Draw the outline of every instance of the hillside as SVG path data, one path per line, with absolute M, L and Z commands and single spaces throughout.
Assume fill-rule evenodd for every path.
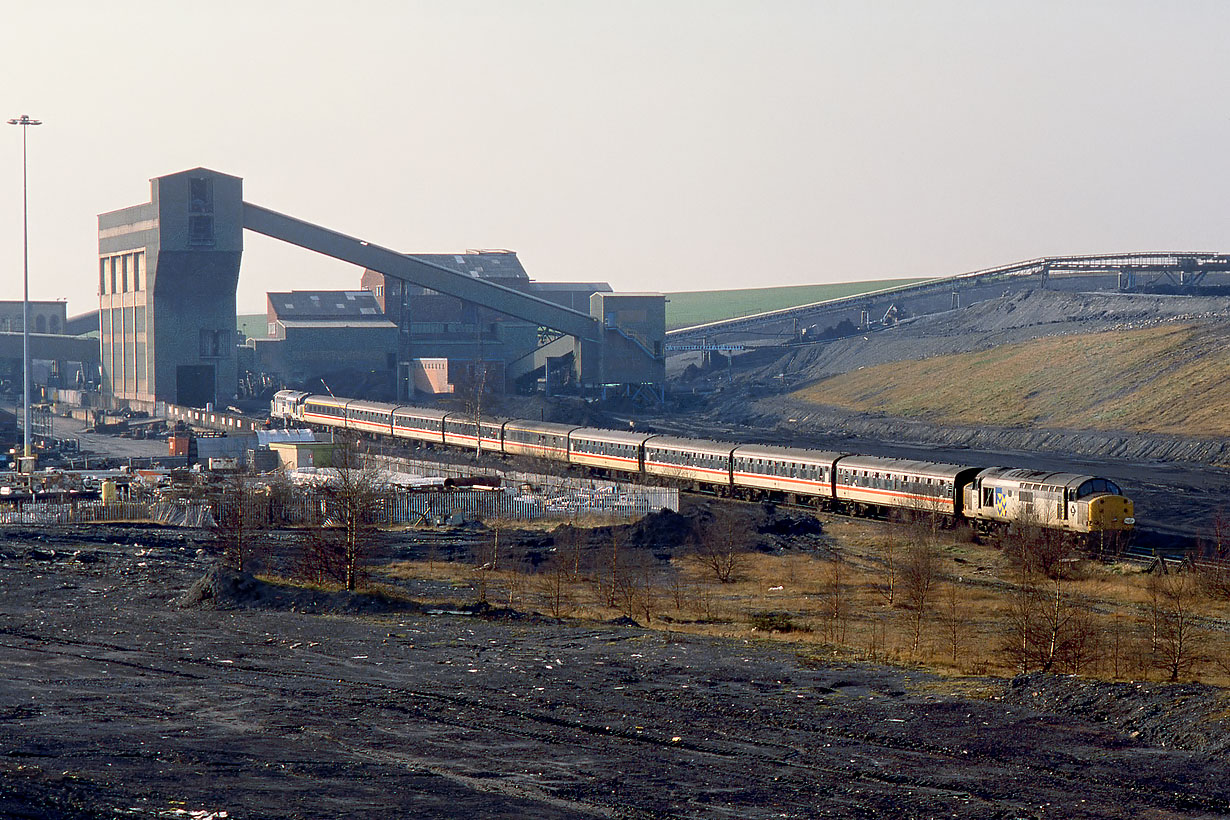
M 1050 427 L 1230 437 L 1230 366 L 1225 334 L 1198 325 L 1186 324 L 1119 332 L 1114 331 L 1045 338 L 981 351 L 877 365 L 827 378 L 796 392 L 794 398 L 845 409 L 935 421 L 943 424 Z
M 731 385 L 722 359 L 707 371 L 676 357 L 672 362 L 677 395 L 703 397 L 691 401 L 713 433 L 727 427 L 729 437 L 748 430 L 774 431 L 775 440 L 838 444 L 845 437 L 884 442 L 911 442 L 931 447 L 1026 451 L 1205 464 L 1230 464 L 1230 422 L 1223 413 L 1230 395 L 1230 298 L 1032 291 L 971 305 L 963 309 L 907 320 L 894 327 L 824 343 L 758 348 L 736 357 Z
M 768 288 L 753 288 L 717 291 L 669 292 L 666 314 L 668 329 L 684 327 L 818 302 L 925 281 L 924 279 L 893 279 L 862 282 Z
M 667 294 L 666 321 L 668 329 L 688 326 L 786 308 L 915 283 L 925 279 L 890 279 L 861 282 L 765 288 L 752 288 L 735 290 L 676 292 Z M 242 314 L 237 317 L 239 330 L 247 337 L 263 338 L 266 333 L 267 316 L 262 314 Z
M 247 338 L 265 338 L 268 331 L 268 319 L 266 314 L 241 314 L 237 316 L 237 329 Z

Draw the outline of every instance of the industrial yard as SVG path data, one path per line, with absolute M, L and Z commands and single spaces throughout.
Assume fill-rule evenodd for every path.
M 1230 121 L 1214 102 L 1230 93 L 1230 53 L 1203 34 L 1230 29 L 1230 4 L 940 3 L 463 2 L 186 5 L 8 3 L 0 74 L 11 80 L 0 155 L 0 820 L 297 820 L 413 818 L 1203 820 L 1230 814 L 1230 259 L 1224 215 Z
M 565 817 L 1133 817 L 1216 817 L 1230 812 L 1221 756 L 1230 745 L 1221 692 L 1198 685 L 1098 684 L 1045 675 L 1012 678 L 939 676 L 919 669 L 818 656 L 742 626 L 738 635 L 712 639 L 676 630 L 552 617 L 515 608 L 475 608 L 474 590 L 434 581 L 401 581 L 399 590 L 415 601 L 300 590 L 292 595 L 210 573 L 209 547 L 190 531 L 116 527 L 106 529 L 14 532 L 0 549 L 0 653 L 9 677 L 0 695 L 5 741 L 0 814 L 21 818 L 387 816 L 391 814 Z M 386 541 L 383 559 L 425 559 L 406 538 Z
M 998 599 L 1015 583 L 1003 554 L 946 532 L 935 543 L 939 579 L 925 618 L 904 598 L 886 597 L 886 546 L 904 556 L 912 535 L 893 526 L 748 506 L 749 553 L 727 584 L 697 563 L 696 540 L 660 516 L 616 525 L 564 504 L 553 520 L 416 516 L 368 534 L 367 579 L 357 592 L 304 584 L 295 555 L 303 530 L 281 528 L 264 533 L 257 578 L 219 570 L 221 536 L 208 528 L 122 525 L 7 526 L 0 550 L 0 651 L 12 675 L 0 698 L 8 745 L 0 780 L 0 812 L 19 817 L 299 817 L 339 811 L 357 817 L 402 813 L 498 816 L 1101 817 L 1214 817 L 1230 812 L 1218 761 L 1230 743 L 1224 716 L 1222 610 L 1202 603 L 1202 649 L 1182 661 L 1177 684 L 1146 650 L 1149 614 L 1145 566 L 1090 566 L 1063 582 L 1076 612 L 1097 613 L 1096 629 L 1045 673 L 1033 655 L 1024 676 L 1004 641 L 1012 609 Z M 980 428 L 980 439 L 962 444 L 959 425 L 826 408 L 773 385 L 768 370 L 741 365 L 731 386 L 715 367 L 704 404 L 673 415 L 635 409 L 640 427 L 973 463 L 1026 459 L 1013 428 Z M 1099 450 L 1103 431 L 1085 430 L 1073 448 L 1085 469 L 1123 481 L 1149 530 L 1197 543 L 1211 534 L 1226 482 L 1212 445 L 1195 436 L 1168 440 L 1211 456 L 1157 466 L 1147 449 L 1168 439 L 1136 431 L 1143 449 L 1121 459 Z M 976 328 L 931 333 L 923 321 L 878 332 L 861 346 L 843 341 L 786 355 L 849 373 L 898 349 L 982 344 Z M 1102 309 L 1095 320 L 1060 321 L 1072 297 L 1033 295 L 1019 337 L 1122 329 L 1123 316 Z M 65 421 L 81 452 L 134 463 L 167 456 L 168 440 L 112 436 Z M 556 419 L 583 408 L 590 424 L 619 426 L 625 405 L 585 406 L 558 401 L 537 404 Z M 993 321 L 1013 299 L 962 312 L 968 323 Z M 1027 458 L 1059 470 L 1073 457 L 1038 447 Z M 488 472 L 516 466 L 489 455 L 458 470 Z M 493 415 L 534 405 L 512 397 L 490 402 Z M 228 481 L 205 470 L 183 474 L 190 486 Z M 618 583 L 608 567 L 614 548 L 625 571 Z M 961 594 L 945 603 L 941 594 L 959 578 Z M 683 512 L 696 522 L 698 500 L 683 500 Z

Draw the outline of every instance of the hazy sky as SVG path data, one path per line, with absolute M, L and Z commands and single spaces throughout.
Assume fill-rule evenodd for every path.
M 27 113 L 46 122 L 29 132 L 31 297 L 68 299 L 70 315 L 97 307 L 97 214 L 149 200 L 148 178 L 200 166 L 244 177 L 245 200 L 406 252 L 455 252 L 470 248 L 513 248 L 536 280 L 608 280 L 616 290 L 697 290 L 950 274 L 1045 255 L 1160 249 L 1228 251 L 1226 195 L 1230 188 L 1230 2 L 1039 2 L 895 2 L 482 0 L 206 2 L 4 2 L 0 23 L 0 120 Z M 264 311 L 266 290 L 357 288 L 360 270 L 248 232 L 239 288 L 240 311 Z M 4 125 L 0 140 L 0 298 L 21 299 L 21 129 Z

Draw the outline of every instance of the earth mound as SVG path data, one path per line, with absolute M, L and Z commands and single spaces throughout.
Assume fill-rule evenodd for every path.
M 214 566 L 188 588 L 179 601 L 180 606 L 187 608 L 212 609 L 255 609 L 288 610 L 319 614 L 375 614 L 391 612 L 423 612 L 425 607 L 418 603 L 393 597 L 385 593 L 368 591 L 324 590 L 265 581 L 245 572 L 240 572 L 221 566 Z
M 721 509 L 722 522 L 715 523 L 719 512 L 707 502 L 686 505 L 682 512 L 666 509 L 650 513 L 630 524 L 582 529 L 564 523 L 551 533 L 555 544 L 565 543 L 574 538 L 586 540 L 590 544 L 609 543 L 613 536 L 622 545 L 653 550 L 664 560 L 673 556 L 676 551 L 687 547 L 706 537 L 706 532 L 715 526 L 726 531 L 737 533 L 749 546 L 758 549 L 770 549 L 786 547 L 794 537 L 822 535 L 822 524 L 814 516 L 781 510 L 775 504 L 744 505 Z
M 1074 718 L 1106 724 L 1131 738 L 1137 738 L 1152 746 L 1179 748 L 1212 755 L 1223 755 L 1230 750 L 1230 723 L 1225 692 L 1215 687 L 1193 683 L 1173 684 L 1146 682 L 1104 682 L 1039 673 L 1018 675 L 1006 684 L 1004 702 Z

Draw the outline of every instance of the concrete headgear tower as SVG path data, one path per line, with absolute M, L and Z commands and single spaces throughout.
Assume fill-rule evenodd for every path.
M 242 252 L 243 214 L 242 179 L 200 168 L 151 179 L 151 202 L 99 215 L 99 282 L 103 393 L 132 402 L 165 402 L 189 406 L 224 405 L 231 399 L 237 380 L 236 347 L 236 292 Z

